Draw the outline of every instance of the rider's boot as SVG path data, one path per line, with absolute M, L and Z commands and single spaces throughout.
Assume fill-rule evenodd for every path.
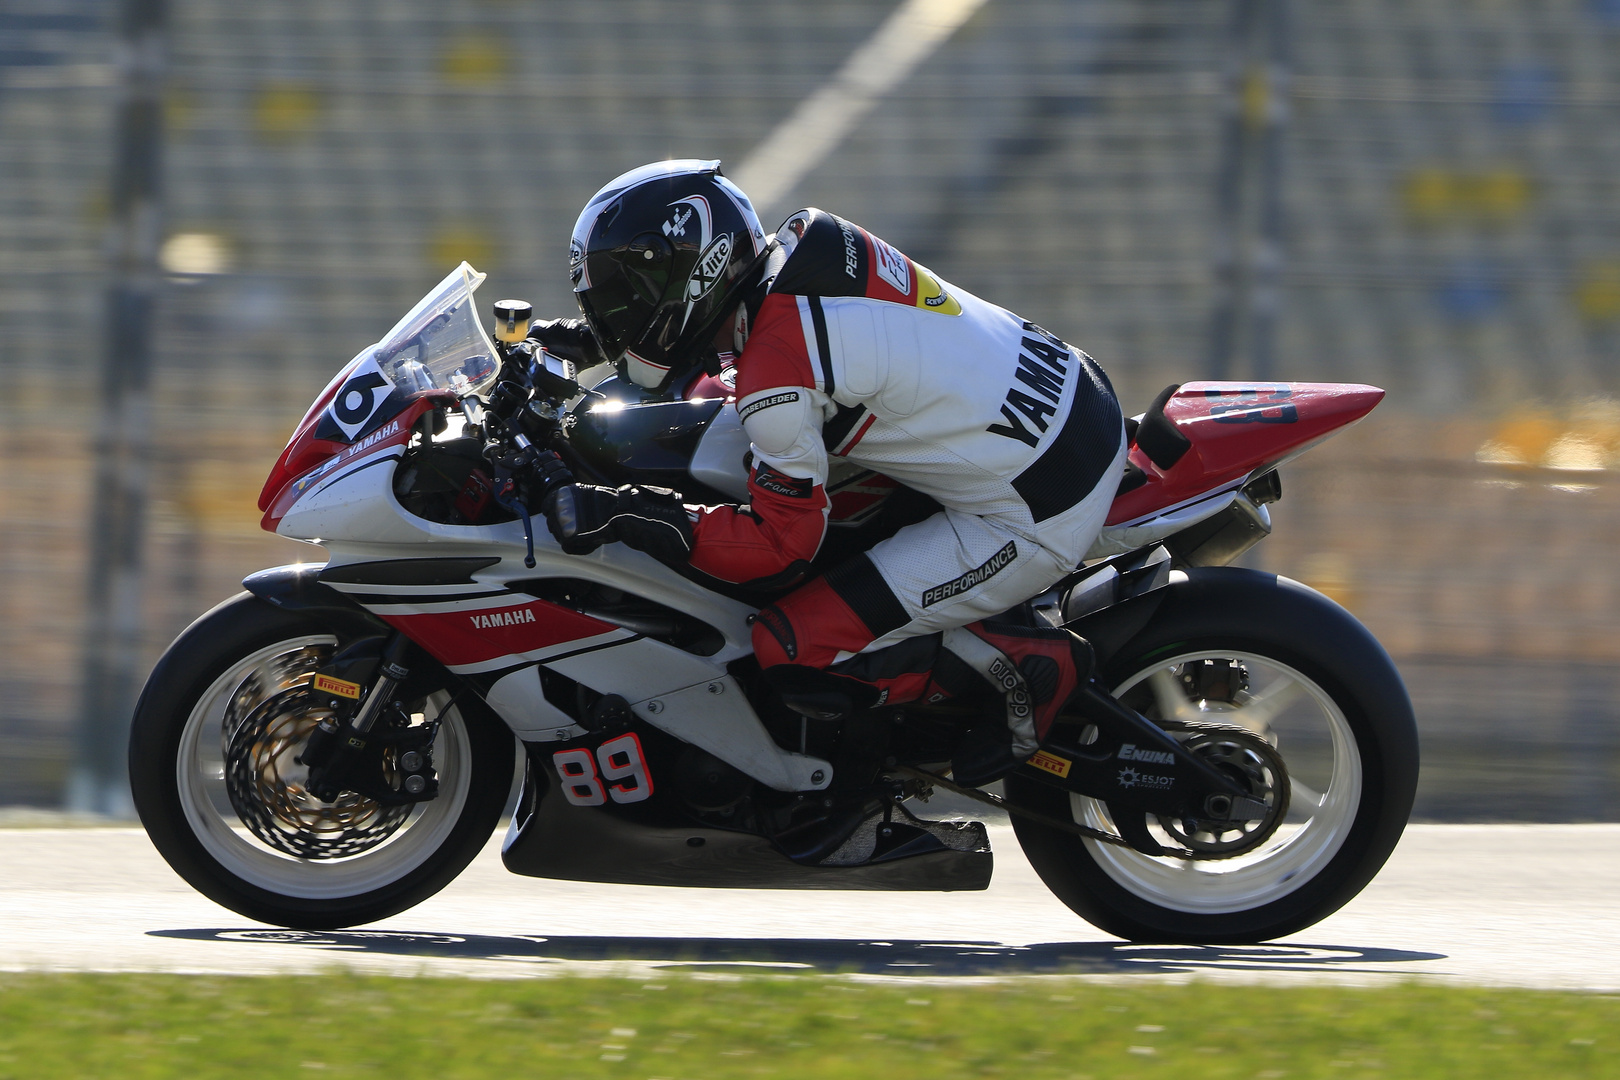
M 955 782 L 975 788 L 1003 777 L 1032 756 L 1063 708 L 1090 677 L 1094 655 L 1084 638 L 1058 627 L 1028 625 L 999 620 L 987 620 L 944 632 L 942 652 L 977 672 L 1001 698 L 1001 721 L 978 725 L 966 732 L 951 759 Z

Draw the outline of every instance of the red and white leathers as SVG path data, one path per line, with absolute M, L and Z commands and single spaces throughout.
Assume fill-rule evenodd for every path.
M 1032 650 L 1049 656 L 1066 672 L 1025 688 L 1050 708 L 1014 727 L 1014 751 L 1027 755 L 1075 681 L 1066 639 L 980 624 L 1048 588 L 1077 566 L 1103 524 L 1124 462 L 1123 423 L 1111 385 L 1092 360 L 1021 317 L 944 282 L 874 235 L 814 208 L 792 216 L 777 235 L 787 255 L 754 314 L 737 364 L 736 406 L 755 453 L 749 506 L 698 507 L 691 564 L 707 573 L 732 582 L 793 579 L 815 555 L 827 529 L 829 455 L 840 456 L 935 498 L 943 511 L 905 528 L 760 612 L 753 641 L 761 666 L 789 663 L 830 670 L 879 686 L 893 703 L 928 695 L 939 646 L 1013 696 L 1021 675 L 1005 671 L 1007 657 L 1021 668 Z

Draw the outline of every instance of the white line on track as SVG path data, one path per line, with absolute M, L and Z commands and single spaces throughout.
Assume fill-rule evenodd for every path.
M 1020 854 L 1008 827 L 991 827 L 999 867 L 988 892 L 952 894 L 687 890 L 555 882 L 511 876 L 501 866 L 495 841 L 447 891 L 401 916 L 353 931 L 306 933 L 260 927 L 201 898 L 167 868 L 138 829 L 0 830 L 0 969 L 202 972 L 228 974 L 317 971 L 335 964 L 373 973 L 515 977 L 572 972 L 647 974 L 660 968 L 845 972 L 928 979 L 1076 975 L 1123 979 L 1209 977 L 1276 982 L 1376 983 L 1413 976 L 1481 984 L 1620 991 L 1620 825 L 1490 826 L 1413 826 L 1381 876 L 1343 911 L 1292 939 L 1254 947 L 1133 946 L 1107 937 L 1074 916 L 1047 893 Z

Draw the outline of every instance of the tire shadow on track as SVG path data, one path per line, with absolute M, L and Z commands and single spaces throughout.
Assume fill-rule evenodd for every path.
M 518 966 L 587 962 L 612 962 L 680 969 L 769 969 L 932 977 L 1061 974 L 1157 975 L 1216 971 L 1399 974 L 1420 962 L 1446 959 L 1446 954 L 1395 949 L 1282 943 L 1257 945 L 1146 945 L 1112 941 L 1011 945 L 990 941 L 837 939 L 825 938 L 698 938 L 603 936 L 493 936 L 370 930 L 312 931 L 281 929 L 173 929 L 148 932 L 155 937 L 252 945 L 294 946 L 311 950 L 430 959 L 473 960 Z

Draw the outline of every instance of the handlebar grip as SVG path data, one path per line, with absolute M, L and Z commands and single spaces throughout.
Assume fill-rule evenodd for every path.
M 549 522 L 553 525 L 553 530 L 561 541 L 570 540 L 579 534 L 579 523 L 574 490 L 572 485 L 565 485 L 557 489 L 549 498 L 547 505 L 547 514 Z

